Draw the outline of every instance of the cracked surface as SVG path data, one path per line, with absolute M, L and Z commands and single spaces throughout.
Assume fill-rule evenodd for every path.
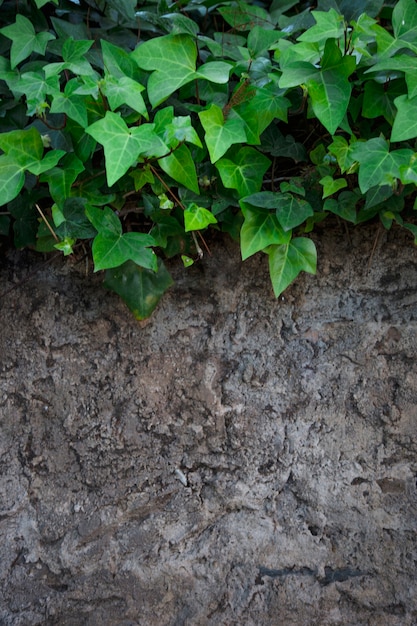
M 173 267 L 176 283 L 147 323 L 138 325 L 115 295 L 103 291 L 96 276 L 84 277 L 83 268 L 48 264 L 24 254 L 11 254 L 2 260 L 1 292 L 12 288 L 36 265 L 40 271 L 1 299 L 0 466 L 0 623 L 6 626 L 58 625 L 147 626 L 245 625 L 310 626 L 411 626 L 417 622 L 416 541 L 417 519 L 417 256 L 409 238 L 397 231 L 383 234 L 368 269 L 376 229 L 362 227 L 349 238 L 337 230 L 318 237 L 319 259 L 318 277 L 304 275 L 277 301 L 272 298 L 265 259 L 260 256 L 241 264 L 234 245 L 213 247 L 213 256 L 187 270 Z

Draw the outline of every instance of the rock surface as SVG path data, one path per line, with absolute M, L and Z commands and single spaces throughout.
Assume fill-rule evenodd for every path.
M 229 243 L 213 247 L 213 255 L 187 270 L 172 268 L 176 281 L 148 323 L 137 323 L 116 296 L 101 289 L 98 276 L 84 276 L 85 267 L 51 263 L 19 253 L 6 255 L 1 272 L 1 297 L 0 463 L 0 624 L 7 626 L 57 625 L 62 626 L 236 626 L 411 626 L 417 624 L 417 358 L 417 253 L 408 236 L 396 231 L 380 234 L 374 250 L 376 226 L 345 233 L 342 229 L 316 236 L 319 255 L 318 277 L 302 275 L 278 301 L 272 298 L 265 257 L 259 256 L 241 264 L 237 248 Z

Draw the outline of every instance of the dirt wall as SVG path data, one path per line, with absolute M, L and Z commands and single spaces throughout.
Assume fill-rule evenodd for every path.
M 265 257 L 259 256 L 241 264 L 237 247 L 230 243 L 213 245 L 211 256 L 187 270 L 175 265 L 171 268 L 177 281 L 147 324 L 136 323 L 118 297 L 101 289 L 98 276 L 84 276 L 86 267 L 10 252 L 2 256 L 1 292 L 14 288 L 1 298 L 0 472 L 0 623 L 6 626 L 58 625 L 67 626 L 228 626 L 232 625 L 321 626 L 411 626 L 417 623 L 416 535 L 417 523 L 417 253 L 409 237 L 397 231 L 377 235 L 376 226 L 347 232 L 336 229 L 316 237 L 319 254 L 318 276 L 303 275 L 276 301 L 272 295 Z

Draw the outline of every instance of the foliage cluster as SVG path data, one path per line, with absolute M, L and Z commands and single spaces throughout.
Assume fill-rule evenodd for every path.
M 380 0 L 320 0 L 317 4 L 280 0 L 261 2 L 197 0 L 0 0 L 3 25 L 0 32 L 0 234 L 13 237 L 16 247 L 30 246 L 43 253 L 59 249 L 66 255 L 92 252 L 95 271 L 104 271 L 104 284 L 122 297 L 138 319 L 148 317 L 172 280 L 163 260 L 179 254 L 187 267 L 206 252 L 208 228 L 220 230 L 239 240 L 243 260 L 260 251 L 267 254 L 273 290 L 277 297 L 302 271 L 316 272 L 316 247 L 308 234 L 331 213 L 355 225 L 377 217 L 387 229 L 395 222 L 409 229 L 417 239 L 413 204 L 417 182 L 417 6 L 415 0 L 400 0 L 389 5 Z

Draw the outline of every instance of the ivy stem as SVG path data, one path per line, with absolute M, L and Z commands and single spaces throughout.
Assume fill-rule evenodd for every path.
M 36 209 L 37 209 L 41 216 L 44 222 L 51 233 L 56 242 L 59 242 L 59 239 L 52 228 L 43 212 L 39 206 L 38 204 L 35 204 Z
M 183 204 L 176 195 L 159 174 L 155 168 L 150 164 L 150 168 L 152 172 L 158 179 L 167 191 L 175 201 L 180 206 L 183 211 L 185 211 L 185 208 Z M 191 233 L 197 252 L 199 259 L 203 258 L 204 254 L 202 249 L 199 244 L 196 237 L 195 231 L 191 231 Z M 208 250 L 207 246 L 200 232 L 199 234 L 200 236 L 207 250 Z
M 185 211 L 185 207 L 169 186 L 163 179 L 159 174 L 155 168 L 150 164 L 150 168 L 152 172 L 158 179 L 167 191 L 175 201 L 181 207 L 183 211 Z

